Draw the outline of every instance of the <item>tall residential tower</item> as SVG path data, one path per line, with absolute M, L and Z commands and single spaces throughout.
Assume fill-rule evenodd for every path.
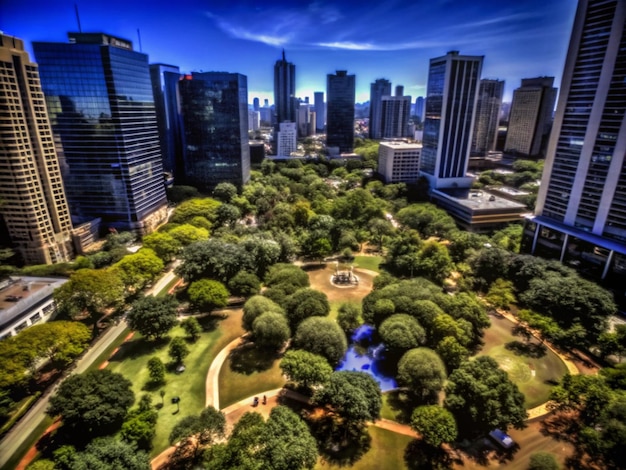
M 23 41 L 0 33 L 0 213 L 7 227 L 12 243 L 21 254 L 25 262 L 31 264 L 48 264 L 69 261 L 73 253 L 71 242 L 72 225 L 50 124 L 36 64 L 32 63 L 24 49 Z
M 275 124 L 278 131 L 280 122 L 296 122 L 296 108 L 297 104 L 295 83 L 296 77 L 294 64 L 286 61 L 285 52 L 283 49 L 281 60 L 276 61 L 274 68 L 274 97 L 276 120 Z
M 424 125 L 423 146 L 420 164 L 420 172 L 429 180 L 431 189 L 450 188 L 469 188 L 474 180 L 466 175 L 470 150 L 483 56 L 471 56 L 459 55 L 458 51 L 451 51 L 445 56 L 431 59 L 427 87 L 426 112 Z
M 153 95 L 147 55 L 133 50 L 132 42 L 102 33 L 69 33 L 69 43 L 34 42 L 33 47 L 40 69 L 41 81 L 54 134 L 61 146 L 60 160 L 72 220 L 80 222 L 101 218 L 106 228 L 144 233 L 152 231 L 167 216 L 167 204 L 163 180 L 163 170 Z
M 382 109 L 383 104 L 382 101 L 384 96 L 391 96 L 391 81 L 384 79 L 378 79 L 370 85 L 370 97 L 369 120 L 369 135 L 370 139 L 380 139 L 383 137 L 382 132 L 382 120 L 383 116 Z
M 531 233 L 526 248 L 533 253 L 544 254 L 581 267 L 588 273 L 610 281 L 623 293 L 626 287 L 626 7 L 624 0 L 580 0 L 576 15 L 565 65 L 558 104 L 536 207 L 536 218 L 526 227 Z

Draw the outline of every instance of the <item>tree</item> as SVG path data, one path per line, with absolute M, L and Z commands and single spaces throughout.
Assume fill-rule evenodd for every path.
M 174 427 L 169 437 L 170 444 L 173 445 L 178 442 L 180 451 L 184 456 L 187 452 L 191 452 L 191 457 L 193 461 L 197 461 L 202 450 L 211 445 L 224 436 L 226 423 L 224 414 L 210 406 L 203 410 L 199 415 L 193 416 L 188 416 L 179 421 Z
M 169 221 L 173 223 L 184 224 L 196 216 L 202 216 L 212 222 L 216 221 L 216 213 L 217 209 L 221 204 L 220 202 L 210 198 L 195 198 L 180 203 L 176 208 Z
M 313 402 L 318 405 L 328 406 L 350 424 L 362 425 L 367 421 L 374 421 L 379 419 L 382 405 L 382 398 L 379 385 L 372 376 L 364 372 L 346 371 L 337 371 L 332 373 L 327 384 L 316 391 L 313 397 Z
M 315 238 L 309 241 L 307 245 L 307 251 L 312 258 L 318 260 L 322 260 L 327 257 L 331 255 L 333 251 L 331 241 L 326 237 L 321 237 L 319 238 Z
M 151 395 L 143 394 L 140 400 L 138 408 L 130 411 L 126 420 L 122 426 L 120 433 L 123 440 L 134 445 L 141 449 L 150 450 L 152 446 L 152 441 L 156 432 L 156 423 L 158 418 L 158 414 L 152 405 L 152 400 Z
M 370 220 L 368 227 L 371 234 L 372 238 L 378 245 L 378 250 L 382 252 L 384 239 L 385 237 L 394 234 L 394 228 L 392 224 L 389 220 L 381 218 Z
M 283 314 L 272 312 L 265 312 L 254 320 L 252 330 L 254 337 L 255 344 L 262 348 L 277 350 L 281 348 L 291 335 L 291 331 L 287 320 Z
M 181 322 L 181 326 L 183 329 L 191 339 L 192 341 L 196 341 L 199 337 L 202 331 L 202 327 L 200 325 L 198 321 L 195 317 L 189 317 Z
M 128 409 L 134 401 L 134 394 L 131 389 L 132 383 L 120 374 L 105 369 L 86 372 L 71 376 L 61 383 L 56 394 L 51 397 L 47 413 L 50 417 L 62 416 L 64 427 L 72 429 L 75 436 L 94 436 L 107 434 L 119 428 L 124 420 Z
M 347 302 L 341 304 L 338 310 L 337 322 L 348 337 L 349 336 L 362 324 L 361 315 L 361 308 L 356 304 Z
M 254 321 L 263 314 L 269 312 L 284 314 L 284 310 L 277 304 L 265 296 L 259 295 L 255 295 L 246 301 L 243 308 L 242 325 L 246 331 L 252 331 Z
M 165 263 L 167 263 L 172 260 L 180 250 L 181 244 L 173 237 L 169 233 L 163 232 L 154 232 L 144 236 L 142 241 L 144 247 L 153 250 L 160 259 Z
M 184 358 L 189 354 L 189 350 L 183 338 L 179 337 L 175 337 L 170 343 L 168 351 L 169 356 L 173 359 L 176 364 L 182 364 Z
M 268 287 L 279 287 L 284 290 L 287 295 L 293 294 L 297 289 L 309 287 L 310 283 L 307 273 L 297 266 L 290 264 L 278 263 L 271 267 L 265 277 L 265 285 Z
M 262 470 L 263 466 L 259 454 L 266 442 L 265 430 L 266 424 L 262 415 L 257 412 L 246 412 L 234 425 L 230 436 L 227 443 L 214 445 L 211 449 L 210 458 L 205 464 L 205 468 L 212 470 L 236 469 L 255 470 Z
M 412 349 L 424 344 L 425 340 L 425 333 L 423 328 L 415 318 L 407 314 L 394 314 L 387 318 L 380 326 L 378 331 L 386 347 L 393 351 L 402 352 Z
M 150 460 L 147 453 L 137 450 L 135 446 L 123 441 L 119 441 L 113 437 L 102 437 L 96 439 L 89 443 L 83 452 L 76 452 L 71 461 L 71 469 L 107 470 L 112 469 L 139 470 L 146 470 L 150 469 Z
M 528 470 L 559 470 L 560 467 L 553 453 L 545 452 L 542 451 L 531 454 L 529 463 Z
M 225 182 L 220 182 L 215 188 L 213 192 L 214 198 L 224 203 L 231 203 L 233 199 L 237 194 L 237 190 L 236 186 L 231 183 Z
M 347 340 L 345 334 L 336 322 L 326 318 L 314 317 L 303 320 L 298 327 L 294 339 L 294 343 L 296 347 L 324 357 L 327 359 L 331 366 L 336 366 L 346 353 L 347 347 Z
M 90 330 L 85 324 L 75 321 L 54 321 L 35 325 L 22 331 L 13 339 L 13 343 L 18 349 L 27 348 L 33 354 L 30 359 L 30 364 L 24 362 L 25 366 L 31 365 L 35 368 L 40 359 L 47 359 L 65 366 L 82 353 L 89 344 L 92 337 Z M 24 356 L 24 350 L 20 354 L 25 358 L 31 354 Z
M 244 270 L 252 272 L 256 272 L 255 260 L 252 253 L 248 252 L 243 244 L 216 238 L 194 242 L 182 250 L 181 257 L 184 262 L 176 269 L 177 273 L 189 282 L 204 278 L 216 279 L 226 283 L 236 275 L 239 271 Z
M 259 452 L 259 459 L 263 464 L 264 468 L 275 470 L 312 469 L 317 461 L 317 443 L 311 434 L 307 425 L 295 412 L 284 406 L 277 406 L 272 409 L 264 430 L 264 443 Z
M 508 264 L 512 256 L 508 251 L 498 247 L 487 247 L 479 251 L 475 256 L 470 259 L 470 265 L 477 281 L 477 285 L 481 290 L 486 291 L 495 280 L 501 278 L 506 279 L 506 275 L 508 270 Z
M 495 360 L 487 356 L 480 356 L 475 359 L 461 363 L 459 367 L 450 374 L 445 390 L 446 394 L 445 407 L 455 415 L 459 430 L 462 435 L 479 435 L 487 433 L 495 428 L 506 429 L 511 425 L 520 429 L 524 427 L 527 415 L 524 403 L 524 397 L 517 387 L 509 378 L 507 373 L 500 368 Z
M 253 273 L 245 271 L 239 271 L 228 283 L 228 288 L 232 295 L 244 297 L 248 298 L 259 293 L 261 285 L 259 278 Z
M 210 311 L 217 308 L 221 308 L 227 305 L 229 294 L 225 286 L 221 283 L 217 281 L 206 279 L 201 279 L 190 284 L 188 291 L 190 302 L 198 309 L 206 311 Z
M 443 388 L 443 384 L 446 378 L 446 370 L 442 360 L 433 350 L 426 348 L 416 348 L 408 351 L 403 355 L 398 364 L 398 372 L 397 377 L 398 383 L 408 388 L 410 392 L 420 400 L 430 400 L 434 398 L 439 391 Z
M 443 443 L 449 443 L 454 441 L 457 436 L 457 429 L 456 422 L 453 415 L 447 410 L 437 405 L 418 406 L 413 412 L 411 418 L 411 428 L 421 435 L 424 442 L 433 447 L 438 447 Z
M 177 243 L 184 247 L 196 242 L 209 239 L 209 231 L 203 227 L 196 227 L 190 223 L 186 223 L 173 228 L 167 232 Z
M 452 232 L 456 229 L 456 225 L 453 219 L 443 210 L 438 208 L 431 204 L 412 204 L 400 210 L 396 215 L 396 220 L 401 224 L 405 226 L 418 231 L 424 240 L 432 236 L 442 238 L 447 238 L 448 234 Z
M 470 354 L 467 348 L 462 346 L 455 337 L 447 336 L 437 343 L 435 350 L 444 362 L 449 373 L 458 367 L 462 362 L 468 358 Z
M 601 376 L 581 375 L 574 375 L 566 374 L 561 380 L 561 382 L 551 390 L 548 409 L 562 411 L 578 411 L 581 422 L 587 425 L 593 425 L 611 399 L 612 391 Z
M 150 382 L 157 384 L 161 384 L 165 382 L 165 366 L 161 360 L 158 356 L 154 356 L 147 362 L 147 367 L 149 371 Z
M 280 367 L 283 374 L 287 376 L 289 380 L 301 384 L 308 389 L 311 387 L 321 385 L 328 381 L 333 371 L 327 360 L 322 356 L 303 350 L 291 350 L 286 352 L 280 363 Z
M 124 298 L 124 285 L 114 270 L 108 269 L 97 270 L 93 269 L 81 269 L 71 275 L 70 280 L 54 291 L 54 299 L 58 309 L 71 317 L 75 317 L 81 314 L 96 315 L 101 313 L 106 309 L 120 306 Z
M 145 296 L 140 298 L 132 304 L 132 307 L 127 316 L 127 320 L 130 328 L 137 331 L 148 338 L 158 340 L 165 336 L 177 323 L 177 302 L 173 297 L 169 296 L 163 297 Z
M 414 269 L 416 275 L 422 276 L 432 280 L 440 284 L 449 276 L 453 268 L 453 264 L 451 259 L 445 246 L 435 241 L 427 241 L 422 246 L 418 254 L 418 258 Z
M 327 316 L 330 311 L 330 305 L 327 296 L 322 292 L 309 288 L 305 288 L 297 291 L 285 299 L 285 315 L 289 322 L 290 326 L 294 331 L 304 319 L 315 316 L 323 317 Z
M 163 270 L 164 266 L 163 262 L 152 249 L 142 248 L 136 253 L 127 255 L 118 262 L 112 267 L 119 275 L 126 287 L 132 292 L 142 289 L 155 279 Z

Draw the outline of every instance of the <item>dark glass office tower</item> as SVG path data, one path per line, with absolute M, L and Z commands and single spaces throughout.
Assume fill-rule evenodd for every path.
M 327 147 L 337 147 L 341 153 L 349 153 L 353 151 L 354 145 L 355 94 L 355 75 L 348 75 L 346 71 L 337 71 L 335 75 L 331 74 L 327 74 Z
M 178 83 L 182 77 L 178 67 L 164 64 L 150 64 L 150 71 L 153 90 L 162 155 L 164 171 L 171 173 L 175 176 L 177 172 L 177 167 L 180 163 L 182 158 L 182 131 L 179 112 L 178 93 Z
M 294 64 L 286 61 L 285 52 L 283 49 L 282 56 L 282 60 L 276 61 L 274 68 L 274 94 L 276 121 L 275 123 L 277 131 L 280 123 L 285 121 L 296 122 L 296 108 L 297 104 L 295 86 L 296 77 Z
M 490 151 L 495 149 L 499 118 L 505 82 L 502 80 L 482 79 L 480 85 L 472 143 L 471 152 L 474 155 L 485 155 Z
M 152 90 L 147 55 L 133 51 L 131 42 L 101 33 L 69 33 L 69 44 L 61 43 L 33 42 L 33 47 L 40 69 L 41 81 L 54 134 L 61 147 L 59 152 L 71 217 L 79 223 L 101 217 L 104 226 L 111 229 L 149 232 L 165 219 L 167 206 L 163 181 L 163 172 Z
M 382 101 L 384 96 L 391 96 L 391 81 L 384 79 L 377 79 L 375 82 L 370 84 L 370 98 L 369 121 L 369 135 L 370 139 L 381 139 L 383 136 L 382 127 L 383 113 L 382 109 L 383 105 Z
M 474 122 L 474 118 L 483 58 L 482 56 L 469 56 L 459 55 L 458 51 L 451 51 L 446 56 L 431 59 L 427 87 L 426 112 L 424 125 L 423 146 L 420 164 L 420 171 L 429 181 L 432 189 L 447 188 L 470 188 L 473 179 L 466 176 Z
M 229 182 L 240 186 L 250 179 L 250 157 L 248 139 L 248 113 L 247 76 L 235 73 L 215 72 L 195 73 L 187 75 L 179 84 L 184 133 L 184 170 L 182 178 L 185 183 L 194 186 L 203 191 L 211 191 L 219 182 Z

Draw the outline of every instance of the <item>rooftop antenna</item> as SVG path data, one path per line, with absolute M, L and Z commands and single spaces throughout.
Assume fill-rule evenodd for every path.
M 141 39 L 140 30 L 138 27 L 137 31 L 139 46 L 139 51 L 142 52 L 142 46 Z
M 82 33 L 81 23 L 80 22 L 80 18 L 79 13 L 78 6 L 75 2 L 75 11 L 78 27 L 79 32 Z
M 285 51 L 283 48 L 282 52 L 282 56 L 283 62 L 286 61 L 285 55 Z

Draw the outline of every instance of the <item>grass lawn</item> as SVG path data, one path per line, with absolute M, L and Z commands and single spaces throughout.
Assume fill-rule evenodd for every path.
M 365 269 L 377 272 L 381 272 L 379 266 L 383 259 L 381 256 L 370 256 L 358 255 L 354 257 L 354 268 L 360 268 Z
M 157 356 L 167 365 L 170 361 L 168 354 L 168 340 L 154 345 L 138 335 L 123 345 L 115 356 L 110 361 L 108 368 L 125 376 L 133 382 L 133 389 L 137 399 L 144 393 L 148 393 L 152 396 L 154 404 L 161 404 L 160 389 L 165 391 L 164 406 L 160 409 L 151 456 L 155 456 L 169 446 L 168 438 L 173 426 L 183 417 L 199 413 L 205 407 L 205 385 L 208 368 L 217 353 L 231 341 L 242 334 L 241 323 L 242 313 L 240 309 L 227 311 L 227 318 L 215 320 L 215 316 L 199 320 L 206 330 L 195 343 L 189 343 L 190 354 L 184 359 L 186 370 L 180 374 L 172 372 L 166 373 L 166 382 L 164 386 L 153 390 L 146 390 L 145 386 L 148 380 L 148 372 L 146 364 L 151 357 Z M 181 327 L 175 327 L 170 333 L 170 338 L 185 335 Z M 177 406 L 171 403 L 171 397 L 180 396 L 180 411 L 176 414 Z
M 261 395 L 266 391 L 282 387 L 286 382 L 279 367 L 280 359 L 275 353 L 269 353 L 258 350 L 252 345 L 244 345 L 234 350 L 224 363 L 219 373 L 219 398 L 220 408 L 224 408 L 250 396 Z
M 512 323 L 506 319 L 492 316 L 490 320 L 492 325 L 485 332 L 484 340 L 485 344 L 479 355 L 487 355 L 495 359 L 502 368 L 507 371 L 512 381 L 517 384 L 520 390 L 524 394 L 526 407 L 530 409 L 547 401 L 550 392 L 555 383 L 567 372 L 567 368 L 563 361 L 550 350 L 541 345 L 539 341 L 534 339 L 526 343 L 521 337 L 511 334 Z
M 372 426 L 369 426 L 368 430 L 372 439 L 370 448 L 368 452 L 364 454 L 362 458 L 348 468 L 356 470 L 377 470 L 382 468 L 399 470 L 407 468 L 404 459 L 404 452 L 406 447 L 414 438 Z M 346 468 L 338 465 L 332 465 L 327 462 L 323 462 L 318 458 L 318 462 L 314 468 L 317 470 Z

